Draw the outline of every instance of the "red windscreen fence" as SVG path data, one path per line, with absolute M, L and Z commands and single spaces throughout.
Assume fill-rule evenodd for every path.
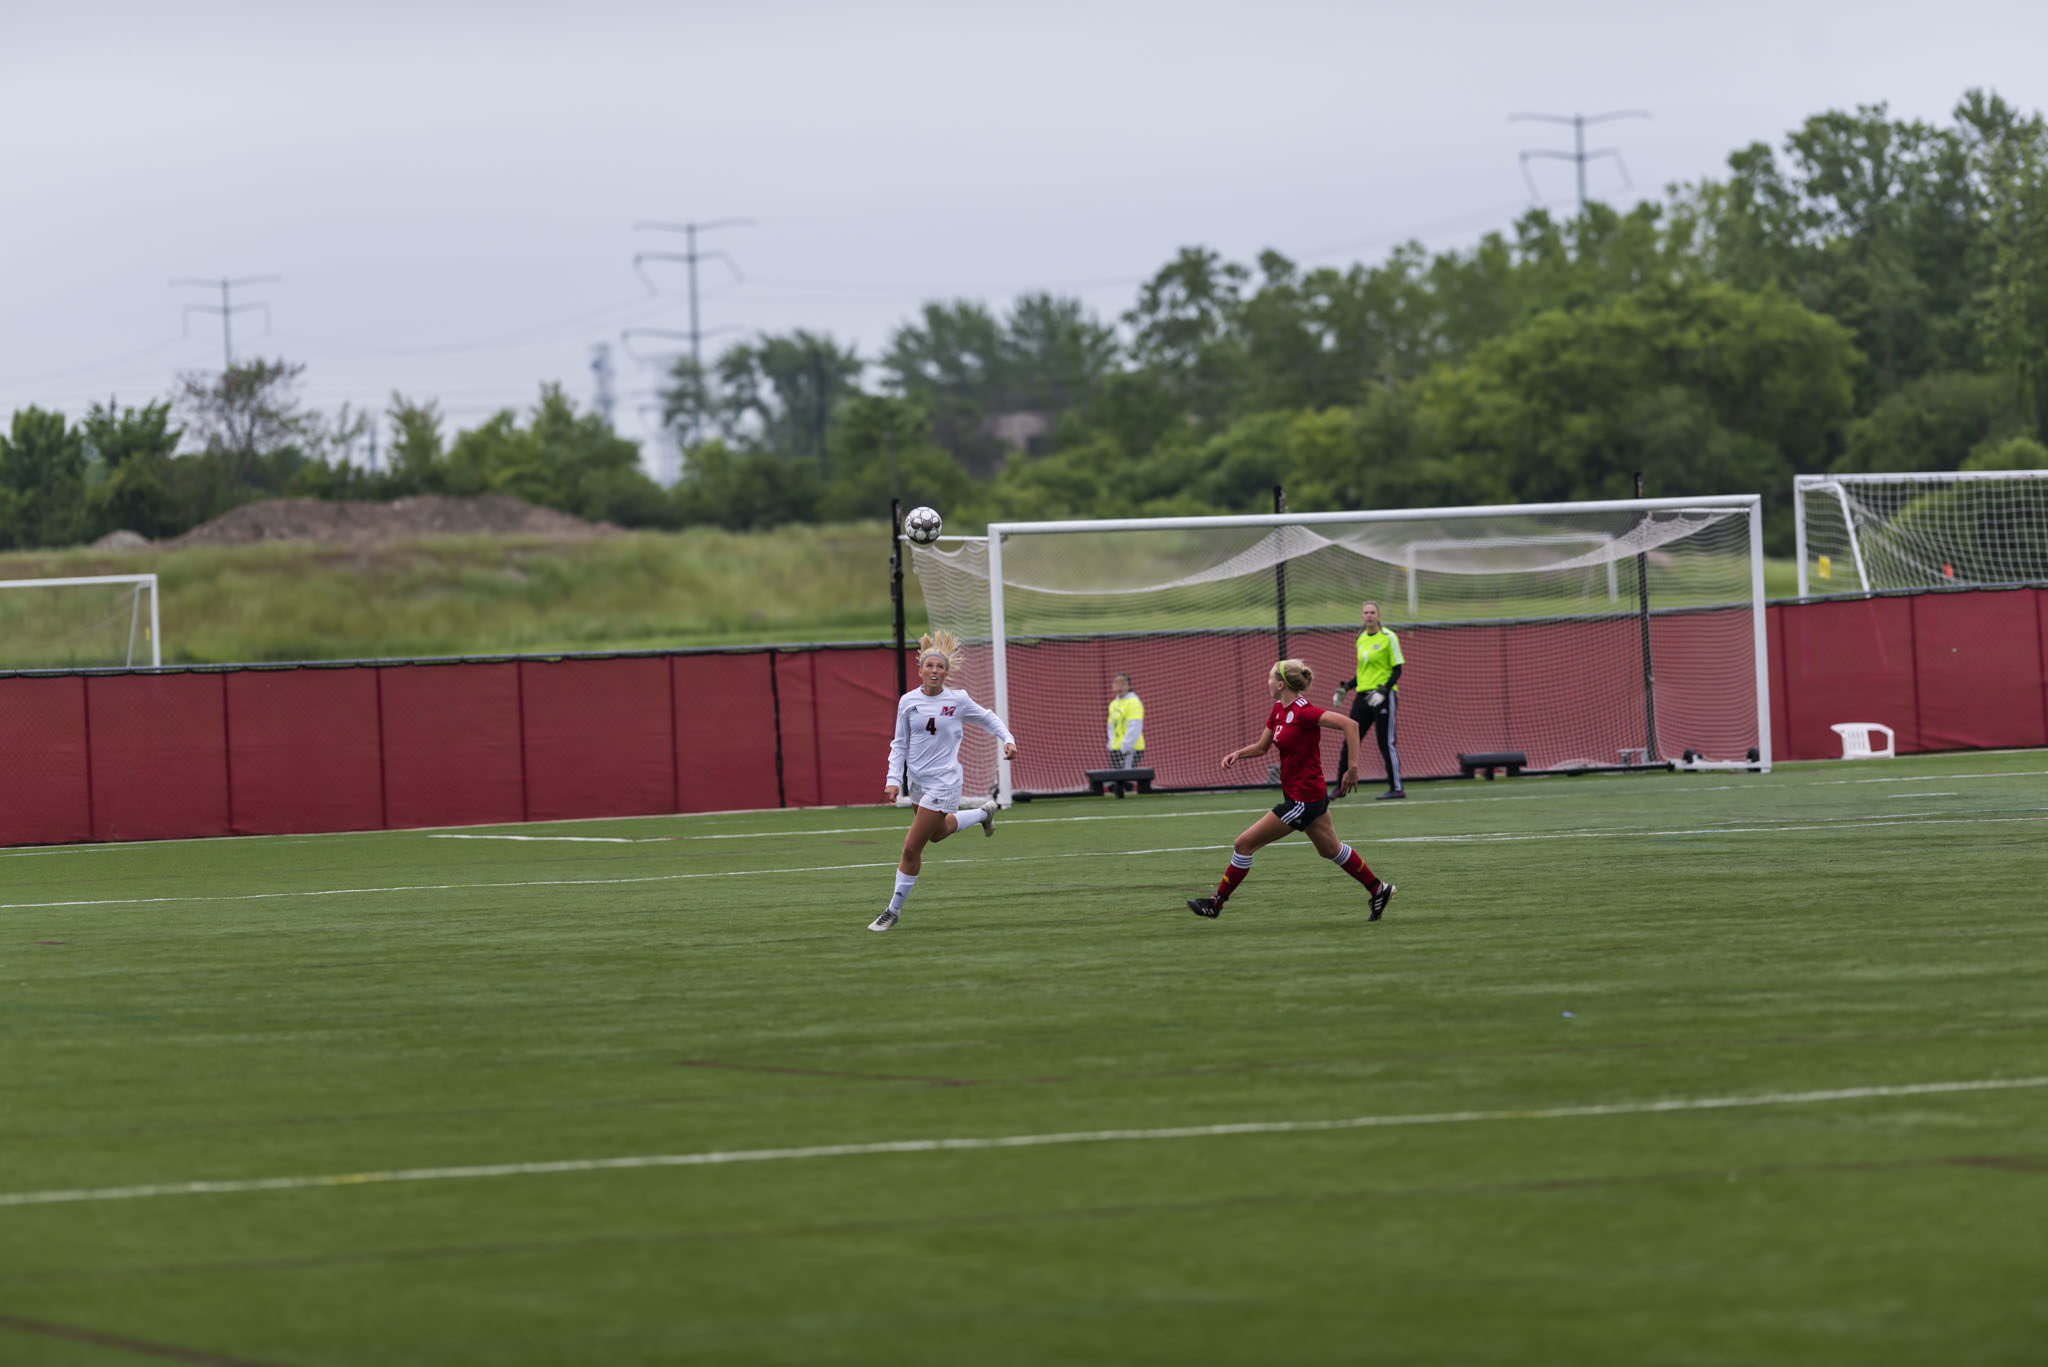
M 0 845 L 481 824 L 879 802 L 898 672 L 890 646 L 857 646 L 601 657 L 0 676 L 0 746 L 10 773 L 0 788 Z M 1774 759 L 1837 757 L 1836 722 L 1874 722 L 1893 727 L 1899 752 L 2048 746 L 2048 589 L 2022 588 L 1772 605 L 1767 614 Z M 1403 765 L 1417 775 L 1455 771 L 1455 752 L 1491 743 L 1459 727 L 1459 717 L 1500 715 L 1514 685 L 1506 673 L 1470 668 L 1459 678 L 1432 677 L 1402 714 Z M 1262 713 L 1273 641 L 1261 636 L 1203 638 L 1207 697 L 1176 704 L 1238 723 Z M 1164 784 L 1208 782 L 1216 763 L 1193 726 L 1148 734 L 1147 758 Z M 1098 642 L 1057 642 L 1018 649 L 1012 667 L 1096 681 L 1111 663 Z M 1683 615 L 1654 622 L 1659 698 L 1685 678 L 1692 647 Z M 1333 679 L 1347 674 L 1350 633 L 1312 629 L 1290 632 L 1290 649 Z M 1073 690 L 1072 714 L 1050 724 L 1098 734 L 1103 704 L 1093 688 Z M 1155 653 L 1186 648 L 1166 641 L 1115 643 L 1116 660 L 1137 673 Z M 1431 631 L 1462 629 L 1417 627 L 1403 635 L 1411 662 L 1427 660 Z M 1641 692 L 1640 675 L 1577 682 L 1577 687 Z M 1571 705 L 1546 689 L 1542 706 Z M 1034 786 L 1021 763 L 1018 786 Z

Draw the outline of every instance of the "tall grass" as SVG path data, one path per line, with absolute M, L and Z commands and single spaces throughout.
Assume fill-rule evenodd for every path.
M 76 550 L 0 555 L 0 579 L 156 572 L 160 583 L 164 662 L 170 664 L 585 651 L 798 641 L 881 640 L 893 634 L 886 531 L 881 522 L 748 533 L 696 528 L 677 533 L 646 532 L 573 541 L 528 537 L 445 538 L 361 548 L 290 543 L 117 552 Z M 16 659 L 0 641 L 0 668 L 33 667 L 42 661 Z M 912 579 L 908 609 L 921 626 L 923 610 Z
M 290 543 L 114 552 L 76 550 L 0 554 L 0 579 L 156 572 L 160 579 L 163 658 L 166 665 L 648 649 L 692 646 L 889 639 L 892 633 L 886 529 L 874 522 L 740 533 L 704 528 L 565 541 L 533 537 L 435 538 L 366 548 Z M 0 669 L 121 661 L 52 654 L 12 629 L 0 638 Z M 1794 593 L 1794 566 L 1772 561 L 1767 567 L 1767 592 L 1777 597 Z M 907 579 L 907 620 L 913 635 L 926 625 L 920 589 L 913 575 Z M 1350 622 L 1355 604 L 1323 613 L 1332 621 Z

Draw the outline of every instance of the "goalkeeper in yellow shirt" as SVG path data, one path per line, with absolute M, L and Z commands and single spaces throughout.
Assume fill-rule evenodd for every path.
M 1396 743 L 1397 688 L 1405 663 L 1396 633 L 1382 626 L 1378 603 L 1368 600 L 1361 605 L 1361 631 L 1356 644 L 1357 674 L 1342 685 L 1332 701 L 1342 707 L 1347 692 L 1352 693 L 1350 716 L 1359 723 L 1361 732 L 1373 731 L 1387 773 L 1388 789 L 1375 800 L 1405 799 Z M 1350 760 L 1347 743 L 1340 757 L 1339 774 L 1347 771 Z

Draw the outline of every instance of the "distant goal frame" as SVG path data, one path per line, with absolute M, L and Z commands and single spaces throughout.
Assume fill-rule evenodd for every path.
M 1849 490 L 1861 486 L 1912 484 L 1947 485 L 2025 481 L 2039 483 L 2048 490 L 2048 469 L 1994 471 L 1936 471 L 1797 474 L 1793 481 L 1793 504 L 1798 597 L 1812 597 L 1808 563 L 1814 558 L 1811 552 L 1806 496 L 1810 494 L 1832 494 L 1840 513 L 1859 588 L 1843 591 L 1848 596 L 1902 590 L 1962 587 L 1954 583 L 1930 583 L 1918 585 L 1872 585 L 1860 533 L 1849 503 Z M 1967 581 L 1969 586 L 1983 587 L 1979 581 Z
M 159 576 L 153 572 L 127 575 L 71 576 L 0 580 L 0 590 L 101 586 L 124 584 L 146 587 L 149 606 L 147 638 L 150 656 L 146 665 L 132 661 L 124 667 L 162 669 Z M 139 601 L 136 615 L 131 617 L 130 641 L 139 622 Z

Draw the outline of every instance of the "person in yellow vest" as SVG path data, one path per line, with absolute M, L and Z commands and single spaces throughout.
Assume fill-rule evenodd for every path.
M 1138 695 L 1133 691 L 1130 675 L 1118 672 L 1112 679 L 1112 697 L 1109 703 L 1107 729 L 1109 766 L 1113 768 L 1132 768 L 1141 765 L 1145 748 L 1143 729 L 1144 709 Z
M 1357 674 L 1340 687 L 1333 701 L 1342 707 L 1347 692 L 1352 693 L 1350 716 L 1359 723 L 1361 731 L 1373 731 L 1387 773 L 1388 789 L 1375 800 L 1405 798 L 1396 742 L 1397 695 L 1404 660 L 1396 633 L 1382 626 L 1378 603 L 1366 600 L 1361 609 L 1362 630 L 1356 645 Z M 1347 744 L 1340 756 L 1339 773 L 1347 771 L 1350 759 Z

